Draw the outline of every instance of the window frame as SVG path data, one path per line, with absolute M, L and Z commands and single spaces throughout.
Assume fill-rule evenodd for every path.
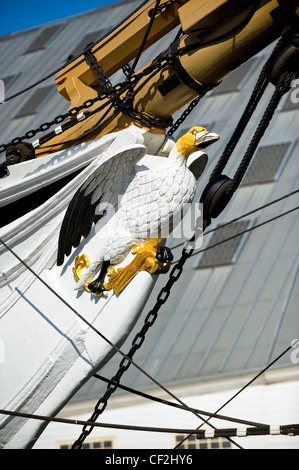
M 240 235 L 240 238 L 231 257 L 230 262 L 222 262 L 218 264 L 206 264 L 201 266 L 201 262 L 207 250 L 205 250 L 207 247 L 214 243 L 212 238 L 222 229 L 220 228 L 208 234 L 207 241 L 201 249 L 206 251 L 199 253 L 192 267 L 197 270 L 210 269 L 220 268 L 225 267 L 231 267 L 236 264 L 242 250 L 248 237 L 249 232 L 244 233 Z M 236 221 L 229 225 L 235 225 L 240 222 L 246 222 L 245 230 L 249 230 L 253 225 L 255 219 L 251 218 L 245 218 L 241 221 Z M 224 221 L 217 226 L 221 226 L 226 223 Z M 224 247 L 227 242 L 228 244 L 230 240 L 223 243 Z M 223 229 L 225 229 L 230 226 L 224 226 Z M 220 241 L 219 239 L 216 243 Z

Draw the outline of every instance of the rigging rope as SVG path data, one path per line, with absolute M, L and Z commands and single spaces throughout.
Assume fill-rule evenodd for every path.
M 276 199 L 265 204 L 244 214 L 229 221 L 204 232 L 203 235 L 204 236 L 230 225 L 257 212 L 264 209 L 285 199 L 299 192 L 299 189 L 297 189 L 293 191 Z M 173 250 L 185 244 L 185 242 L 182 242 L 170 248 Z
M 285 70 L 280 76 L 272 98 L 266 110 L 243 158 L 235 174 L 233 179 L 226 188 L 226 205 L 239 186 L 244 176 L 249 164 L 258 145 L 269 124 L 279 102 L 283 94 L 290 89 L 291 83 L 297 74 L 297 70 Z M 194 254 L 194 241 L 198 232 L 201 228 L 197 226 L 193 237 L 185 245 L 182 251 L 182 256 L 176 263 L 170 274 L 169 279 L 166 285 L 160 292 L 153 308 L 149 313 L 146 319 L 142 332 L 142 340 L 140 344 L 138 334 L 134 339 L 128 356 L 132 357 L 144 340 L 144 335 L 149 327 L 146 322 L 150 315 L 153 315 L 150 325 L 150 327 L 157 317 L 158 312 L 169 296 L 170 290 L 175 282 L 181 276 L 186 260 Z M 269 79 L 266 73 L 269 63 L 286 38 L 289 40 L 290 27 L 285 31 L 281 39 L 276 46 L 272 55 L 264 68 L 255 88 L 253 97 L 246 109 L 250 116 L 253 112 L 268 84 Z M 122 375 L 129 366 L 130 362 L 125 365 L 122 361 L 117 372 L 108 385 L 106 392 L 98 402 L 92 415 L 90 421 L 94 422 L 103 411 L 107 405 L 107 401 L 111 395 L 116 389 Z M 234 147 L 240 138 L 243 131 L 250 117 L 242 115 L 241 122 L 234 135 L 233 145 L 228 146 L 229 151 L 221 158 L 219 166 L 223 169 L 227 162 Z M 92 425 L 88 427 L 84 427 L 79 437 L 74 443 L 72 448 L 77 449 L 81 448 L 85 439 L 91 432 L 93 428 Z M 298 209 L 297 207 L 265 222 L 256 225 L 254 228 L 260 227 L 266 223 L 291 212 Z M 210 214 L 206 212 L 204 223 L 204 230 L 210 222 Z M 210 181 L 213 181 L 214 175 L 218 176 L 219 167 L 212 175 Z M 251 229 L 247 229 L 242 232 L 243 234 Z M 204 211 L 207 210 L 204 203 Z M 226 241 L 235 237 L 229 237 Z
M 1 409 L 0 414 L 22 417 L 29 419 L 43 420 L 49 422 L 56 422 L 68 424 L 85 425 L 90 425 L 89 421 L 73 419 L 50 417 L 42 415 L 32 414 L 15 411 Z M 234 418 L 228 417 L 220 417 L 217 413 L 222 409 L 251 384 L 267 370 L 285 354 L 293 348 L 295 344 L 293 344 L 285 350 L 249 382 L 227 401 L 214 413 L 210 413 L 210 419 L 214 417 L 237 422 Z M 100 423 L 93 423 L 93 427 L 105 427 L 138 430 L 144 431 L 167 432 L 181 432 L 183 431 L 171 428 L 155 428 L 130 426 L 114 424 Z M 239 423 L 253 426 L 249 429 L 255 429 L 257 434 L 274 434 L 274 428 L 269 425 L 258 423 L 250 422 L 246 420 L 238 420 Z M 282 434 L 297 435 L 299 432 L 299 424 L 290 424 L 292 425 L 275 426 L 276 434 Z M 183 430 L 185 434 L 188 431 L 189 436 L 186 436 L 184 440 L 179 443 L 176 447 L 182 444 L 191 434 L 198 434 L 199 438 L 207 437 L 198 432 L 202 425 L 195 430 Z M 214 428 L 214 433 L 209 430 L 209 437 L 219 437 L 221 432 L 224 431 L 223 437 L 229 437 L 226 435 L 226 430 Z M 170 402 L 166 402 L 171 406 L 180 406 Z M 243 429 L 242 436 L 246 435 Z M 203 413 L 200 409 L 196 411 Z M 161 401 L 165 404 L 165 399 Z M 278 432 L 279 428 L 283 432 Z M 151 397 L 152 399 L 156 399 L 156 397 Z M 99 378 L 103 379 L 100 375 Z
M 211 174 L 206 190 L 218 181 L 225 181 L 222 187 L 219 188 L 221 201 L 217 201 L 219 206 L 212 209 L 208 206 L 213 204 L 206 198 L 210 195 L 204 191 L 202 197 L 203 199 L 206 224 L 209 225 L 212 218 L 216 218 L 226 206 L 240 185 L 257 148 L 270 123 L 276 109 L 283 95 L 290 90 L 292 82 L 299 73 L 298 64 L 296 60 L 299 46 L 299 36 L 298 29 L 291 26 L 284 29 L 280 39 L 277 43 L 262 70 L 246 107 L 231 137 Z M 238 143 L 258 104 L 268 85 L 274 79 L 275 89 L 266 109 L 260 121 L 243 157 L 232 179 L 226 177 L 222 173 Z M 285 51 L 284 48 L 293 47 L 295 51 L 294 55 L 295 59 L 287 59 L 282 65 L 281 70 L 272 72 L 278 61 Z M 276 84 L 274 77 L 275 73 L 279 73 Z M 211 215 L 214 210 L 216 215 Z
M 109 382 L 105 393 L 98 401 L 95 406 L 94 411 L 88 421 L 90 423 L 95 423 L 99 416 L 102 414 L 106 407 L 110 396 L 114 393 L 117 388 L 121 378 L 124 373 L 129 367 L 133 363 L 132 359 L 137 350 L 139 349 L 144 341 L 146 332 L 154 323 L 157 318 L 160 308 L 166 301 L 170 294 L 171 289 L 173 285 L 179 278 L 183 270 L 183 266 L 194 249 L 192 241 L 190 244 L 190 248 L 184 247 L 182 251 L 182 256 L 180 260 L 173 268 L 169 276 L 168 282 L 166 284 L 159 293 L 155 304 L 145 318 L 143 326 L 132 341 L 132 345 L 128 353 L 119 364 L 119 367 L 116 373 Z M 81 449 L 86 438 L 93 430 L 93 424 L 89 424 L 84 426 L 78 438 L 73 444 L 72 449 Z M 163 385 L 159 384 L 160 388 L 165 391 L 182 405 L 186 411 L 192 412 L 196 417 L 200 418 L 203 422 L 208 422 L 206 420 L 167 389 Z M 240 448 L 242 447 L 228 437 L 227 439 Z M 197 226 L 194 231 L 196 235 L 198 230 Z M 154 379 L 154 383 L 158 384 L 158 382 Z M 211 427 L 215 428 L 214 426 L 209 423 Z M 201 220 L 198 217 L 198 222 Z
M 299 435 L 299 424 L 275 425 L 266 425 L 257 427 L 239 428 L 228 428 L 208 430 L 195 430 L 188 428 L 174 428 L 156 427 L 120 424 L 116 423 L 102 423 L 93 423 L 94 427 L 104 428 L 151 432 L 183 434 L 195 434 L 198 439 L 220 437 L 224 437 L 230 440 L 231 436 L 241 437 L 257 435 L 287 435 L 292 436 Z M 28 419 L 43 420 L 41 421 L 53 422 L 76 425 L 89 425 L 89 421 L 74 419 L 54 417 L 47 417 L 49 416 L 0 409 L 0 414 Z M 234 444 L 240 447 L 239 444 Z
M 218 413 L 227 405 L 239 395 L 247 388 L 264 373 L 274 365 L 280 359 L 288 352 L 292 349 L 293 346 L 291 345 L 278 356 L 270 363 L 264 368 L 256 375 L 244 386 L 229 399 L 220 407 L 214 413 Z M 181 443 L 185 441 L 185 438 L 184 440 L 177 444 L 177 446 L 181 445 Z M 298 341 L 299 343 L 299 340 L 298 340 L 293 344 L 297 344 Z M 202 425 L 197 428 L 198 430 Z
M 161 307 L 166 301 L 170 295 L 170 291 L 173 285 L 179 278 L 183 271 L 183 267 L 188 258 L 193 256 L 194 248 L 194 243 L 195 235 L 189 242 L 189 248 L 187 244 L 182 251 L 182 257 L 175 264 L 170 274 L 168 281 L 158 295 L 155 305 L 145 318 L 143 327 L 139 333 L 137 334 L 132 342 L 132 346 L 127 356 L 132 358 L 138 348 L 139 349 L 145 338 L 145 335 L 150 326 L 152 326 L 157 317 L 159 311 Z M 125 359 L 123 359 L 120 364 L 117 372 L 111 379 L 107 387 L 105 394 L 98 400 L 93 413 L 88 422 L 95 422 L 107 406 L 107 401 L 117 388 L 120 380 L 123 374 L 130 366 L 130 362 L 125 363 Z M 281 217 L 288 214 L 293 211 L 299 209 L 299 206 L 284 213 L 274 217 L 262 223 L 245 230 L 238 234 L 223 241 L 210 246 L 212 248 L 217 245 L 251 230 L 252 230 Z M 84 427 L 79 437 L 74 443 L 72 448 L 76 449 L 80 449 L 85 439 L 92 431 L 92 425 L 90 425 L 88 429 Z M 198 233 L 198 228 L 195 228 L 195 233 Z M 202 252 L 210 248 L 206 247 Z M 189 407 L 187 411 L 192 411 Z M 176 400 L 180 401 L 176 396 Z M 204 421 L 203 418 L 199 417 Z
M 76 60 L 81 57 L 84 51 L 83 51 L 75 56 L 71 56 L 64 65 L 53 71 L 51 73 L 35 82 L 24 89 L 19 91 L 12 95 L 8 97 L 6 97 L 5 102 L 7 102 L 34 88 L 41 83 L 45 81 L 58 73 L 65 68 L 65 66 L 70 64 Z M 133 15 L 138 12 L 142 7 L 148 3 L 148 0 L 144 0 L 139 6 L 124 19 L 114 27 L 104 36 L 97 41 L 103 40 L 111 34 L 129 19 Z
M 266 220 L 265 221 L 255 225 L 238 233 L 211 245 L 206 246 L 205 248 L 197 251 L 195 251 L 189 256 L 194 256 L 200 253 L 204 252 L 208 250 L 224 243 L 238 237 L 255 229 L 265 225 L 268 223 L 278 219 L 295 211 L 299 209 L 299 205 L 285 212 Z M 178 261 L 173 261 L 172 264 L 176 263 Z M 222 229 L 222 226 L 218 227 Z M 228 224 L 223 225 L 224 226 Z M 216 227 L 215 230 L 217 229 Z
M 171 402 L 140 391 L 118 383 L 118 388 L 149 400 L 155 401 L 162 404 L 184 410 L 185 408 L 181 405 L 177 403 Z M 267 426 L 264 424 L 238 418 L 234 418 L 229 416 L 220 415 L 216 413 L 213 413 L 202 410 L 196 409 L 194 407 L 194 411 L 203 415 L 209 416 L 210 418 L 214 418 L 222 420 L 234 422 L 236 423 L 250 425 L 248 426 L 262 427 Z M 111 380 L 98 374 L 94 374 L 93 378 L 94 377 L 98 379 L 107 383 Z
M 234 193 L 241 183 L 258 145 L 266 130 L 267 129 L 281 98 L 286 92 L 290 90 L 291 84 L 293 80 L 297 75 L 297 72 L 285 72 L 281 75 L 280 79 L 267 108 L 248 147 L 239 166 L 236 171 L 231 185 L 227 191 L 231 193 Z

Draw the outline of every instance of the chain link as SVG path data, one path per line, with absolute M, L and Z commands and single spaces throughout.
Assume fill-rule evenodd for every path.
M 38 133 L 50 128 L 51 127 L 56 124 L 60 124 L 68 118 L 76 116 L 81 110 L 88 108 L 99 100 L 103 100 L 106 96 L 105 94 L 102 94 L 97 97 L 93 99 L 86 100 L 82 105 L 73 108 L 66 113 L 65 114 L 61 114 L 55 117 L 52 121 L 46 122 L 42 124 L 36 129 L 28 131 L 21 137 L 17 137 L 11 140 L 8 144 L 4 144 L 0 145 L 0 152 L 6 151 L 9 146 L 18 144 L 23 141 L 29 139 L 33 138 Z
M 165 2 L 158 7 L 156 13 L 160 13 L 165 10 L 167 9 L 167 7 L 172 5 L 176 3 L 177 0 L 169 0 Z M 149 13 L 149 17 L 151 17 L 154 11 L 154 9 L 150 9 L 148 15 Z
M 174 134 L 174 133 L 181 125 L 191 113 L 193 110 L 195 108 L 202 97 L 202 95 L 198 95 L 188 106 L 181 115 L 178 119 L 169 130 L 168 133 L 170 136 Z
M 66 113 L 58 115 L 51 121 L 46 122 L 42 124 L 37 128 L 26 132 L 23 136 L 17 137 L 13 139 L 7 144 L 0 144 L 0 153 L 6 150 L 9 146 L 18 144 L 23 141 L 35 137 L 38 133 L 43 132 L 56 124 L 60 124 L 68 118 L 73 118 L 81 111 L 90 107 L 97 102 L 107 99 L 107 93 L 113 93 L 112 98 L 113 99 L 117 100 L 122 90 L 126 90 L 139 82 L 141 79 L 155 71 L 163 68 L 172 62 L 171 56 L 167 53 L 159 56 L 147 67 L 141 73 L 135 73 L 128 81 L 128 77 L 124 82 L 112 87 L 113 91 L 110 88 L 110 81 L 108 82 L 102 75 L 100 68 L 97 67 L 92 59 L 92 63 L 95 67 L 95 73 L 99 73 L 102 79 L 105 81 L 105 85 L 109 89 L 104 91 L 94 98 L 86 100 L 82 105 L 74 107 Z M 142 124 L 152 127 L 168 127 L 172 124 L 172 120 L 164 121 L 152 118 L 135 110 L 130 109 L 129 102 L 131 96 L 129 95 L 123 99 L 123 109 L 126 114 L 132 113 L 132 118 L 141 123 Z
M 116 108 L 120 102 L 116 95 L 116 91 L 115 87 L 113 87 L 111 82 L 105 73 L 102 67 L 98 62 L 94 55 L 91 51 L 91 49 L 94 45 L 94 43 L 91 43 L 86 46 L 84 54 L 86 62 L 93 71 L 98 79 L 100 83 L 103 88 L 105 95 L 109 98 L 113 98 L 113 103 Z
M 200 233 L 202 233 L 202 218 L 200 215 L 197 219 L 193 237 L 188 241 L 186 243 L 182 251 L 182 255 L 179 261 L 175 264 L 170 273 L 169 278 L 165 286 L 160 291 L 157 297 L 155 304 L 145 317 L 143 326 L 133 339 L 131 347 L 127 355 L 123 357 L 116 373 L 110 380 L 105 393 L 98 401 L 92 414 L 89 420 L 90 423 L 94 423 L 103 412 L 111 395 L 115 392 L 118 387 L 121 377 L 131 364 L 135 353 L 141 346 L 145 340 L 145 336 L 148 330 L 155 322 L 158 316 L 159 311 L 161 307 L 167 300 L 171 292 L 172 287 L 179 279 L 183 272 L 184 264 L 193 254 L 195 247 L 194 243 Z M 80 435 L 71 448 L 75 449 L 80 449 L 85 439 L 92 431 L 94 426 L 91 424 L 83 427 Z
M 150 65 L 144 68 L 142 72 L 129 76 L 128 69 L 125 65 L 123 69 L 126 79 L 114 87 L 91 51 L 94 43 L 91 43 L 86 46 L 84 53 L 86 61 L 95 74 L 103 88 L 103 92 L 96 97 L 85 101 L 82 105 L 70 109 L 67 113 L 58 115 L 51 121 L 41 124 L 38 128 L 28 131 L 22 136 L 14 138 L 7 144 L 0 145 L 0 153 L 5 151 L 9 146 L 18 144 L 25 140 L 31 139 L 41 132 L 44 132 L 56 124 L 60 124 L 69 118 L 73 118 L 81 111 L 89 108 L 98 101 L 102 101 L 108 98 L 112 99 L 112 103 L 136 122 L 148 127 L 166 128 L 171 127 L 168 133 L 171 136 L 191 112 L 198 102 L 201 97 L 198 97 L 190 103 L 189 107 L 183 113 L 177 122 L 173 126 L 173 120 L 171 117 L 167 120 L 161 120 L 140 112 L 132 108 L 132 105 L 134 96 L 133 87 L 143 78 L 158 70 L 162 70 L 165 66 L 173 64 L 175 54 L 171 53 L 169 48 L 163 53 L 156 57 Z M 171 0 L 164 2 L 158 9 L 159 13 L 176 2 L 176 0 Z M 129 87 L 129 90 L 124 98 L 120 99 L 120 95 L 122 90 L 126 91 Z

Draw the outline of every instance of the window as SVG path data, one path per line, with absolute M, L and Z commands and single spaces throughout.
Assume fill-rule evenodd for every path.
M 213 232 L 209 242 L 206 248 L 222 241 L 222 240 L 229 239 L 228 241 L 213 247 L 203 252 L 196 267 L 199 268 L 206 268 L 230 265 L 236 262 L 237 257 L 245 240 L 245 234 L 239 236 L 235 236 L 239 233 L 245 230 L 249 227 L 249 221 L 240 221 L 228 225 Z
M 290 94 L 287 94 L 284 102 L 282 106 L 280 111 L 287 111 L 294 110 L 294 109 L 298 110 L 299 106 L 299 98 L 298 87 L 296 88 L 292 88 L 292 90 Z
M 82 449 L 102 449 L 106 450 L 114 448 L 113 443 L 113 438 L 97 438 L 95 439 L 85 440 L 83 444 L 82 445 Z M 66 449 L 71 449 L 73 442 L 59 442 L 58 445 L 59 449 L 65 450 Z
M 250 75 L 253 69 L 253 68 L 257 61 L 258 60 L 254 58 L 249 60 L 243 64 L 223 78 L 222 82 L 212 91 L 211 96 L 218 94 L 222 94 L 240 90 L 244 82 Z
M 43 87 L 35 90 L 35 92 L 31 96 L 25 103 L 17 113 L 14 117 L 17 118 L 27 116 L 33 114 L 37 111 L 37 109 L 44 101 L 51 91 L 53 91 L 55 87 L 52 84 L 51 86 Z
M 102 35 L 104 30 L 102 28 L 101 30 L 95 31 L 85 35 L 78 45 L 74 48 L 70 55 L 76 57 L 83 53 L 84 50 L 87 45 L 92 42 L 97 42 Z
M 291 142 L 289 142 L 272 145 L 267 145 L 259 147 L 254 158 L 249 167 L 242 183 L 242 185 L 247 185 L 272 182 L 276 180 L 280 171 L 284 164 L 289 153 L 291 146 Z
M 184 440 L 187 436 L 183 435 L 176 435 L 176 444 L 181 443 L 178 449 L 229 449 L 233 448 L 232 444 L 226 439 L 221 437 L 210 439 L 197 439 L 195 435 L 191 435 L 188 439 Z
M 40 33 L 30 46 L 29 46 L 25 52 L 26 53 L 34 52 L 38 50 L 43 49 L 44 47 L 48 42 L 55 34 L 61 27 L 61 24 L 57 25 L 54 25 L 44 29 L 44 30 L 40 32 Z

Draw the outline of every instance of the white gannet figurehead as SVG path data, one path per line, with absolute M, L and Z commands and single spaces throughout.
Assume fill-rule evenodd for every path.
M 151 167 L 140 163 L 147 150 L 145 146 L 136 144 L 117 152 L 90 175 L 76 192 L 68 207 L 62 224 L 59 238 L 57 264 L 63 264 L 65 255 L 69 255 L 73 248 L 80 244 L 82 237 L 87 237 L 97 220 L 96 209 L 99 203 L 106 203 L 118 207 L 114 217 L 114 229 L 110 232 L 106 230 L 105 236 L 101 241 L 96 257 L 88 267 L 78 283 L 77 289 L 86 289 L 96 294 L 100 294 L 106 290 L 104 280 L 108 268 L 123 261 L 130 252 L 132 246 L 149 245 L 155 247 L 156 259 L 158 263 L 169 263 L 173 258 L 171 251 L 163 244 L 167 237 L 159 235 L 165 233 L 165 228 L 173 229 L 172 221 L 178 219 L 184 207 L 192 202 L 196 189 L 196 179 L 187 164 L 187 157 L 194 152 L 206 147 L 219 139 L 219 135 L 208 131 L 204 127 L 194 126 L 176 142 L 169 154 L 168 158 L 152 156 L 160 160 L 158 165 Z M 119 204 L 119 194 L 123 195 Z M 93 280 L 97 273 L 97 278 Z

